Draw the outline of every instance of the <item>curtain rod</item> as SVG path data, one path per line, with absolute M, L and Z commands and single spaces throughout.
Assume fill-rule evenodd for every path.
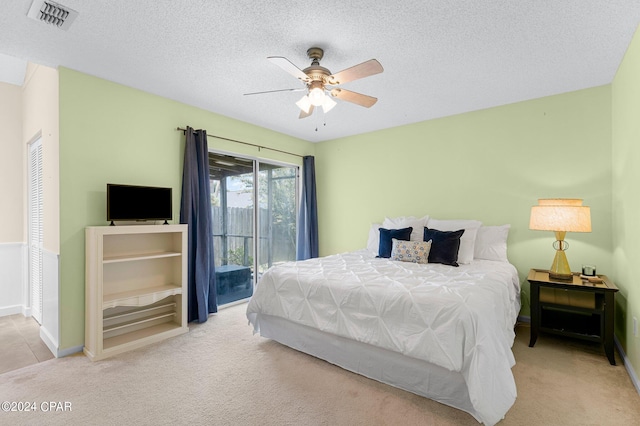
M 219 136 L 214 135 L 207 133 L 207 137 L 212 137 L 214 138 L 228 141 L 256 147 L 260 150 L 261 149 L 265 149 L 286 154 L 299 157 L 304 159 L 304 155 L 297 154 L 277 149 L 263 146 L 247 142 L 237 140 Z M 176 130 L 181 131 L 186 134 L 187 129 L 178 127 Z

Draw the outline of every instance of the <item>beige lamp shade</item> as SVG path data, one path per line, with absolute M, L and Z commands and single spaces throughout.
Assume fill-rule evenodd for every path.
M 533 230 L 559 231 L 570 232 L 591 232 L 591 227 L 590 208 L 587 206 L 582 206 L 582 199 L 538 199 L 538 205 L 531 208 L 530 223 L 529 228 Z
M 529 228 L 533 230 L 555 231 L 556 239 L 554 246 L 556 253 L 555 257 L 549 272 L 550 279 L 564 280 L 568 280 L 572 279 L 572 273 L 566 257 L 565 251 L 568 246 L 564 239 L 567 232 L 591 232 L 590 208 L 587 206 L 582 206 L 582 199 L 538 199 L 538 205 L 531 208 L 530 223 Z

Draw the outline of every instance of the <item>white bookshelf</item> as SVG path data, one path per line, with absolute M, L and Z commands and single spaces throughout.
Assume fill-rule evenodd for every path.
M 187 332 L 187 225 L 135 225 L 131 226 L 103 226 L 86 228 L 86 284 L 85 343 L 84 352 L 92 361 L 101 359 Z

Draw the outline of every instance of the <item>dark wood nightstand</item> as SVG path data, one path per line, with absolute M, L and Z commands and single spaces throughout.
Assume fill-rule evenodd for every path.
M 531 312 L 531 331 L 529 347 L 534 347 L 540 331 L 601 343 L 604 345 L 605 352 L 611 365 L 615 365 L 614 348 L 614 297 L 619 288 L 604 275 L 597 275 L 604 282 L 594 283 L 583 281 L 579 274 L 575 274 L 570 281 L 551 280 L 547 270 L 531 269 L 527 279 L 530 284 Z

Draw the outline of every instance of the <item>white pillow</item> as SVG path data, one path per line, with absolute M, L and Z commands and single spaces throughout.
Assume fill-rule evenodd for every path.
M 508 262 L 507 255 L 507 239 L 510 225 L 495 226 L 483 226 L 478 229 L 476 238 L 474 258 L 479 259 L 492 260 Z
M 462 229 L 465 230 L 460 239 L 460 245 L 457 262 L 460 264 L 466 264 L 471 263 L 474 257 L 475 243 L 477 232 L 483 223 L 476 220 L 439 220 L 430 218 L 427 223 L 428 228 L 444 231 L 454 231 Z
M 367 244 L 367 249 L 372 252 L 377 256 L 379 252 L 379 244 L 380 234 L 379 229 L 382 225 L 378 223 L 373 223 L 370 228 Z
M 411 241 L 423 241 L 423 229 L 426 225 L 429 219 L 429 215 L 425 215 L 424 217 L 418 218 L 411 216 L 404 216 L 392 218 L 385 218 L 382 224 L 382 228 L 389 229 L 401 229 L 409 227 L 413 228 L 410 238 Z

